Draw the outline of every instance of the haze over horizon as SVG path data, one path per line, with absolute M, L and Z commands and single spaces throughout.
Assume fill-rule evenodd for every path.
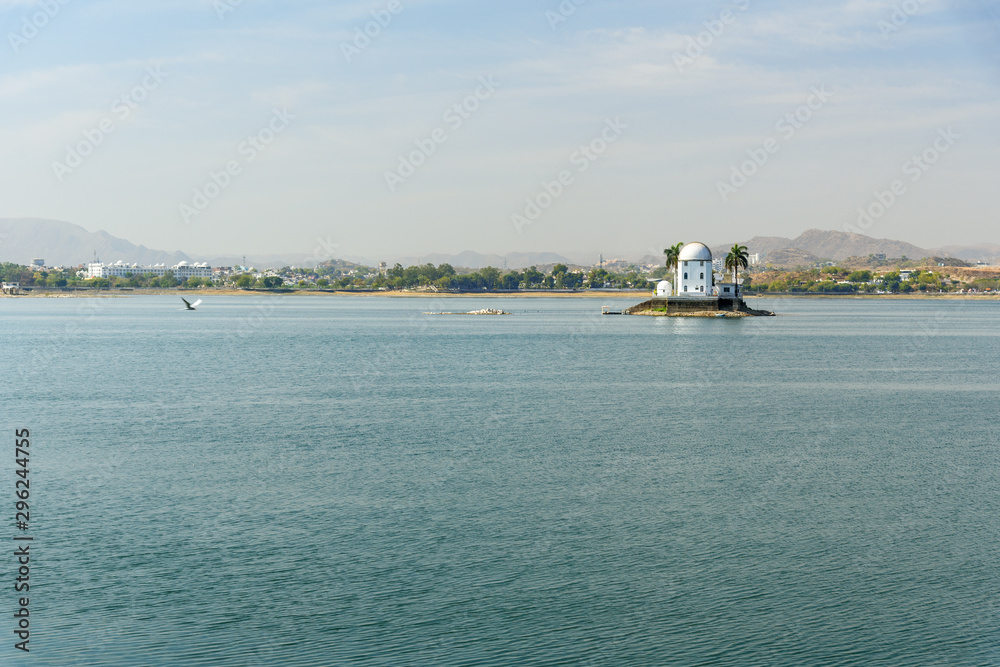
M 996 241 L 998 110 L 1000 12 L 992 2 L 883 1 L 671 3 L 582 1 L 463 3 L 447 0 L 280 4 L 257 1 L 51 3 L 0 0 L 9 51 L 0 68 L 0 98 L 5 101 L 0 137 L 6 149 L 1 216 L 61 219 L 153 247 L 197 254 L 311 253 L 318 243 L 337 248 L 331 255 L 373 257 L 463 252 L 657 253 L 664 243 L 697 238 L 709 243 L 761 235 L 796 236 L 811 228 L 861 232 L 927 247 Z M 859 223 L 859 207 L 872 213 Z

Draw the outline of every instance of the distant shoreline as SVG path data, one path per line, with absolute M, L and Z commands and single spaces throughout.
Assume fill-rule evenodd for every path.
M 150 289 L 142 290 L 59 291 L 35 290 L 25 294 L 11 295 L 0 295 L 3 299 L 34 298 L 122 298 L 134 296 L 236 296 L 327 297 L 331 296 L 405 298 L 584 298 L 592 299 L 637 298 L 648 298 L 652 292 L 647 290 L 635 291 L 603 291 L 583 290 L 579 291 L 541 290 L 498 292 L 439 292 L 404 290 L 390 291 L 292 290 L 286 291 L 219 289 L 195 289 L 187 290 Z M 898 300 L 1000 300 L 1000 294 L 917 293 L 909 294 L 881 294 L 765 293 L 758 295 L 746 295 L 746 299 L 875 299 Z
M 160 289 L 69 291 L 32 290 L 28 293 L 13 295 L 4 295 L 0 298 L 117 298 L 137 296 L 171 296 L 178 297 L 201 296 L 256 296 L 303 297 L 307 296 L 324 297 L 339 296 L 397 298 L 467 298 L 472 297 L 505 298 L 538 297 L 581 298 L 648 298 L 650 291 L 582 291 L 539 290 L 475 292 L 438 292 L 403 290 L 391 291 L 309 290 L 258 290 L 214 289 L 210 288 L 182 290 Z

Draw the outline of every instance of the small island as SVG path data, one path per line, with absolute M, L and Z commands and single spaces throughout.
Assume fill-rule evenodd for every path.
M 746 246 L 735 245 L 726 258 L 725 267 L 733 270 L 733 281 L 716 283 L 713 271 L 713 260 L 711 251 L 704 243 L 694 242 L 685 245 L 679 244 L 665 250 L 667 257 L 667 267 L 674 269 L 675 283 L 664 280 L 658 283 L 655 296 L 651 299 L 624 310 L 621 314 L 684 317 L 728 317 L 775 316 L 774 312 L 749 308 L 741 297 L 737 271 L 748 266 Z
M 509 315 L 509 312 L 497 309 L 489 308 L 479 310 L 464 312 L 425 312 L 424 315 Z

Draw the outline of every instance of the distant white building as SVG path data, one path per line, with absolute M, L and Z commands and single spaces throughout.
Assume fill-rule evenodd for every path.
M 167 271 L 171 271 L 177 280 L 185 280 L 192 277 L 205 278 L 211 279 L 213 275 L 213 269 L 206 263 L 197 263 L 193 264 L 183 261 L 171 267 L 161 264 L 150 266 L 140 266 L 119 261 L 113 264 L 107 264 L 96 262 L 88 264 L 84 274 L 85 279 L 91 278 L 128 277 L 134 275 L 152 275 L 158 277 L 165 275 Z

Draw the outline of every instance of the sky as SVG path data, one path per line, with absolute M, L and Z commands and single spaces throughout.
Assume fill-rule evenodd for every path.
M 284 253 L 377 259 L 425 253 L 548 251 L 578 256 L 656 254 L 674 241 L 734 242 L 758 235 L 793 237 L 810 228 L 858 232 L 928 246 L 999 241 L 995 214 L 1000 203 L 1000 2 L 925 0 L 710 1 L 604 0 L 377 0 L 372 2 L 292 0 L 0 0 L 4 42 L 0 47 L 0 216 L 61 219 L 155 248 L 198 255 Z

